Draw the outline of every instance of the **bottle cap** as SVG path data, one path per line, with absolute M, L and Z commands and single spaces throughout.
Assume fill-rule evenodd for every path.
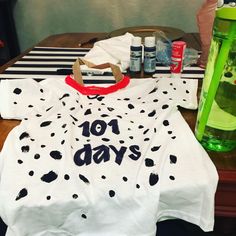
M 132 46 L 136 47 L 134 46 L 138 47 L 141 46 L 141 37 L 137 36 L 135 37 L 133 37 L 132 40 Z
M 146 47 L 154 47 L 155 45 L 155 37 L 151 36 L 149 37 L 145 37 L 144 43 Z

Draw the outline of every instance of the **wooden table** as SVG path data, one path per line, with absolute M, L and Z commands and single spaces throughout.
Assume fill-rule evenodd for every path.
M 212 160 L 216 166 L 218 171 L 219 177 L 219 182 L 216 195 L 215 208 L 215 216 L 225 217 L 236 221 L 236 150 L 231 152 L 225 153 L 208 152 Z M 105 33 L 65 33 L 67 34 L 54 35 L 50 36 L 36 45 L 39 46 L 70 47 L 78 47 L 78 43 L 83 43 L 82 47 L 92 47 L 93 43 L 85 43 L 91 39 L 97 38 L 95 39 L 98 40 L 106 38 L 107 34 Z M 14 120 L 8 120 L 0 119 L 0 150 L 1 150 L 5 139 L 9 132 L 13 128 L 21 122 Z M 188 47 L 192 47 L 200 51 L 200 44 L 199 37 L 197 33 L 188 33 L 183 36 L 182 40 L 186 41 Z M 182 109 L 180 109 L 185 119 L 193 131 L 195 126 L 196 118 L 197 111 L 193 111 Z M 20 58 L 27 53 L 30 49 L 23 53 L 0 68 L 0 73 L 4 71 L 7 67 L 11 65 Z M 199 92 L 201 87 L 199 86 Z

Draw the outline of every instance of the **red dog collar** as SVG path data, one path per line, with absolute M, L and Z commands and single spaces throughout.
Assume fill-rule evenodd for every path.
M 128 85 L 130 81 L 130 77 L 123 75 L 123 76 L 122 80 L 121 80 L 115 84 L 111 85 L 107 87 L 91 86 L 85 86 L 78 83 L 69 75 L 68 75 L 65 80 L 66 84 L 70 85 L 72 87 L 80 92 L 81 94 L 86 95 L 104 95 L 112 93 L 127 86 Z

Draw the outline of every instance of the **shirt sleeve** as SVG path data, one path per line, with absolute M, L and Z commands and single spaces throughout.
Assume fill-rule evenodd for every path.
M 35 115 L 41 111 L 47 109 L 53 102 L 55 96 L 45 83 L 38 82 L 34 80 L 18 79 L 20 80 L 2 80 L 0 84 L 0 113 L 2 118 L 7 119 L 17 119 L 21 120 L 29 117 Z
M 159 89 L 159 95 L 161 95 L 162 99 L 168 99 L 172 101 L 177 106 L 179 106 L 188 109 L 193 109 L 193 110 L 197 109 L 198 105 L 197 98 L 198 84 L 198 80 L 196 79 L 178 79 L 168 78 L 158 79 L 157 85 Z

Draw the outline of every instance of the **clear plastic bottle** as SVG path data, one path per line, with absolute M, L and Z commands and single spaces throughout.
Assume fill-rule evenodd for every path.
M 155 73 L 156 67 L 156 52 L 155 37 L 149 36 L 151 37 L 145 37 L 144 44 L 144 73 L 147 74 L 151 74 Z
M 142 50 L 141 37 L 140 37 L 136 36 L 138 37 L 133 37 L 132 42 L 130 49 L 130 72 L 133 73 L 139 73 L 141 72 L 142 60 Z
M 202 88 L 199 107 L 195 132 L 197 138 L 206 149 L 217 151 L 229 151 L 236 148 L 236 9 L 235 4 L 226 4 L 216 10 L 216 15 L 213 29 L 213 33 L 205 75 Z

